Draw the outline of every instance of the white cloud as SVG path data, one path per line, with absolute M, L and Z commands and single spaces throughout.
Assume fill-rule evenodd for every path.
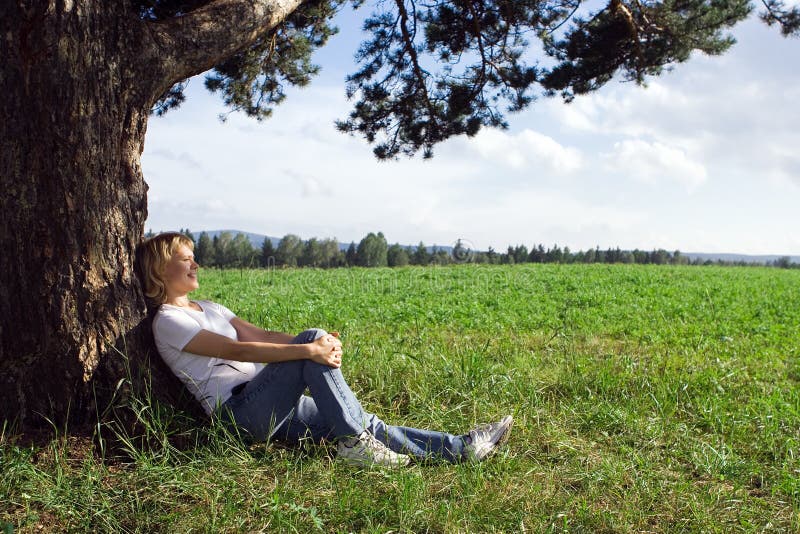
M 484 129 L 469 142 L 483 158 L 516 169 L 528 168 L 539 169 L 556 174 L 565 174 L 572 173 L 580 169 L 582 165 L 582 157 L 580 151 L 571 147 L 565 147 L 550 137 L 526 128 L 516 135 L 495 129 Z
M 766 176 L 780 186 L 787 186 L 793 190 L 786 192 L 797 194 L 800 189 L 800 155 L 796 152 L 788 152 L 782 147 L 773 149 L 770 154 L 766 155 L 769 159 L 771 165 L 765 169 Z
M 591 199 L 583 199 L 571 193 L 548 187 L 529 186 L 487 199 L 479 199 L 455 209 L 451 206 L 444 206 L 446 211 L 438 216 L 450 222 L 450 239 L 461 237 L 468 240 L 481 250 L 491 246 L 498 250 L 504 250 L 507 245 L 523 244 L 529 247 L 536 244 L 568 246 L 574 250 L 592 248 L 598 244 L 606 246 L 612 243 L 621 243 L 620 238 L 634 228 L 643 227 L 649 215 L 638 208 L 624 207 Z
M 699 103 L 698 93 L 684 93 L 681 88 L 670 87 L 663 82 L 653 80 L 648 83 L 647 87 L 636 87 L 629 85 L 610 85 L 599 92 L 580 96 L 568 105 L 556 100 L 547 102 L 547 112 L 561 124 L 574 131 L 607 135 L 617 134 L 632 137 L 660 135 L 664 133 L 665 118 L 677 117 L 681 118 L 695 111 Z M 685 123 L 680 128 L 684 129 Z
M 602 155 L 609 170 L 626 175 L 633 179 L 647 183 L 654 184 L 665 180 L 676 181 L 685 185 L 690 191 L 707 180 L 707 171 L 703 165 L 691 160 L 683 150 L 667 146 L 658 142 L 650 143 L 636 139 L 614 143 L 613 152 Z
M 290 169 L 282 169 L 282 173 L 292 178 L 300 185 L 302 197 L 307 198 L 319 196 L 325 197 L 329 197 L 333 192 L 332 188 L 322 180 L 314 176 L 303 173 L 300 173 Z
M 148 217 L 147 228 L 156 232 L 188 227 L 193 230 L 200 229 L 235 228 L 241 224 L 237 217 L 236 206 L 224 199 L 195 196 L 181 198 L 174 195 L 150 194 L 148 200 L 148 208 L 149 212 L 158 214 L 156 218 Z
M 182 164 L 187 168 L 194 171 L 198 171 L 202 170 L 202 165 L 190 154 L 185 151 L 177 154 L 168 149 L 162 148 L 147 152 L 150 157 L 162 158 L 165 160 Z

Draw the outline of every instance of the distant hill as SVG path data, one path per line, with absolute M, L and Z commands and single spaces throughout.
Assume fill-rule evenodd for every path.
M 765 264 L 773 262 L 782 257 L 789 257 L 791 262 L 796 263 L 800 263 L 800 256 L 778 255 L 749 255 L 728 253 L 681 252 L 681 255 L 685 256 L 693 260 L 698 259 L 702 261 L 709 260 L 713 262 L 719 261 L 732 262 L 741 262 L 759 264 Z M 282 238 L 230 229 L 222 229 L 220 230 L 207 230 L 205 231 L 211 239 L 223 232 L 228 232 L 235 236 L 240 233 L 245 235 L 250 241 L 254 247 L 261 248 L 265 238 L 269 238 L 275 248 Z M 452 251 L 452 246 L 446 246 L 430 245 L 426 247 L 430 253 L 434 248 L 448 252 Z M 339 246 L 341 250 L 346 250 L 349 246 L 349 242 L 340 242 Z M 203 231 L 193 231 L 193 234 L 197 239 Z M 417 245 L 403 245 L 409 249 L 415 249 Z M 499 248 L 498 251 L 503 252 Z
M 255 248 L 261 248 L 265 238 L 269 238 L 276 248 L 281 239 L 282 238 L 253 233 L 229 229 L 222 229 L 219 230 L 191 231 L 196 240 L 204 232 L 212 239 L 222 233 L 227 232 L 234 236 L 237 234 L 244 234 Z
M 800 256 L 778 255 L 748 255 L 728 253 L 686 253 L 682 252 L 681 254 L 692 259 L 699 259 L 703 261 L 710 260 L 712 261 L 739 262 L 764 264 L 773 262 L 778 259 L 784 257 L 788 257 L 792 263 L 800 263 Z

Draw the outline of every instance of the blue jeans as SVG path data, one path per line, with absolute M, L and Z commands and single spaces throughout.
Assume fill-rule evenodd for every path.
M 347 436 L 356 436 L 367 430 L 391 449 L 421 459 L 443 459 L 455 463 L 463 460 L 464 437 L 440 432 L 388 425 L 375 415 L 364 410 L 347 384 L 340 370 L 307 359 L 269 364 L 241 390 L 219 408 L 218 413 L 253 440 L 262 441 L 273 438 L 294 444 L 307 437 L 315 442 Z M 292 343 L 309 343 L 328 333 L 320 329 L 309 329 L 294 338 Z M 302 395 L 307 386 L 314 398 Z

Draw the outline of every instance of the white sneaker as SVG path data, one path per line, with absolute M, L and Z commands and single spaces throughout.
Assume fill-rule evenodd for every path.
M 406 466 L 410 461 L 410 457 L 403 454 L 395 453 L 365 429 L 359 436 L 339 439 L 337 446 L 337 457 L 349 465 L 364 466 L 378 465 L 392 468 Z
M 469 435 L 465 438 L 466 444 L 464 451 L 464 457 L 468 460 L 474 462 L 480 462 L 488 457 L 497 450 L 499 445 L 507 441 L 513 422 L 513 417 L 510 414 L 498 422 L 487 424 L 479 425 L 469 431 Z

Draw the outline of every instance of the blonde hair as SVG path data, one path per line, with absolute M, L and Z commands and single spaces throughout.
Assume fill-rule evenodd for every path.
M 194 242 L 184 234 L 173 232 L 168 232 L 157 235 L 146 240 L 139 246 L 139 266 L 140 274 L 144 287 L 144 294 L 158 305 L 165 303 L 167 298 L 166 287 L 163 278 L 164 271 L 167 263 L 179 246 L 184 245 L 194 251 Z

